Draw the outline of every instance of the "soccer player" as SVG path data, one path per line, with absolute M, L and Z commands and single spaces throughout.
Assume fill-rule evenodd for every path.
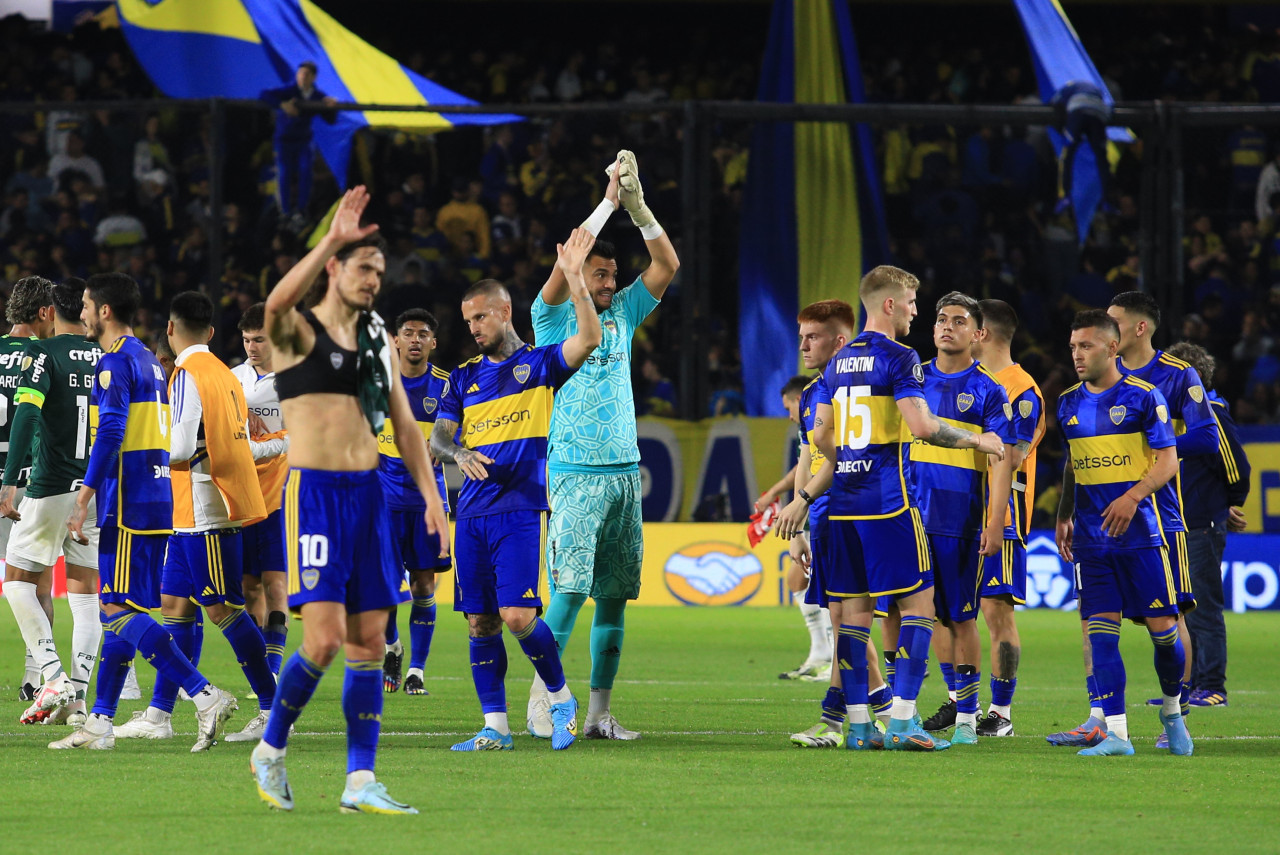
M 58 705 L 46 695 L 44 705 L 38 698 L 20 719 L 24 723 L 65 723 L 79 727 L 86 719 L 85 700 L 102 636 L 97 594 L 97 529 L 92 511 L 85 528 L 91 543 L 82 546 L 71 538 L 66 528 L 80 480 L 84 477 L 89 445 L 89 392 L 92 387 L 93 369 L 103 352 L 84 340 L 84 325 L 79 318 L 84 283 L 55 285 L 43 280 L 36 285 L 40 300 L 49 299 L 55 310 L 51 325 L 36 321 L 38 341 L 29 342 L 12 413 L 9 449 L 0 496 L 0 513 L 15 521 L 8 545 L 5 591 L 27 645 L 34 653 L 48 692 L 69 685 L 74 693 L 68 704 Z M 69 604 L 73 619 L 71 659 L 66 673 L 58 656 L 47 617 L 35 598 L 38 585 L 65 552 Z M 31 472 L 20 514 L 14 507 L 19 481 L 26 471 Z M 15 285 L 14 296 L 19 305 L 28 295 L 30 278 Z
M 830 626 L 842 626 L 843 599 L 828 595 L 832 562 L 838 558 L 831 553 L 828 513 L 829 495 L 817 496 L 808 511 L 809 540 L 801 531 L 792 536 L 789 552 L 793 560 L 805 567 L 810 576 L 804 599 L 807 605 L 828 612 Z M 805 369 L 822 371 L 830 361 L 854 336 L 856 317 L 853 307 L 840 300 L 822 300 L 804 307 L 798 315 L 801 358 Z M 791 735 L 791 742 L 799 747 L 838 748 L 845 744 L 843 728 L 847 715 L 846 692 L 840 662 L 827 661 L 829 688 L 823 700 L 819 721 L 807 730 Z M 822 387 L 820 376 L 806 383 L 797 407 L 801 428 L 801 446 L 797 477 L 807 479 L 820 471 L 826 459 L 814 442 L 818 396 Z M 876 686 L 868 695 L 874 714 L 888 716 L 893 694 L 884 682 L 874 644 L 867 640 L 868 687 Z
M 590 638 L 592 664 L 589 702 L 582 733 L 586 739 L 636 740 L 640 734 L 620 725 L 610 711 L 611 696 L 624 642 L 624 612 L 627 601 L 639 596 L 643 550 L 641 484 L 631 372 L 632 339 L 639 326 L 658 305 L 680 266 L 674 247 L 645 202 L 634 154 L 621 150 L 613 167 L 605 199 L 583 227 L 596 236 L 620 201 L 644 239 L 652 263 L 629 287 L 618 289 L 618 268 L 613 245 L 596 240 L 587 261 L 586 277 L 591 299 L 603 331 L 603 344 L 556 394 L 549 442 L 550 514 L 547 563 L 551 574 L 551 597 L 545 618 L 561 651 L 567 646 L 579 611 L 589 595 L 596 603 Z M 565 342 L 583 327 L 566 298 L 571 296 L 562 270 L 555 268 L 531 307 L 536 346 L 542 347 Z M 526 716 L 529 733 L 544 738 L 550 735 L 549 702 L 545 686 L 534 680 Z
M 977 300 L 955 291 L 938 299 L 933 334 L 938 356 L 923 366 L 923 390 L 929 409 L 949 425 L 975 434 L 992 433 L 1004 440 L 1005 456 L 988 467 L 987 456 L 972 450 L 941 448 L 917 439 L 909 445 L 910 471 L 933 562 L 935 606 L 939 622 L 950 631 L 933 638 L 940 663 L 952 665 L 955 684 L 955 727 L 951 742 L 956 745 L 976 745 L 980 676 L 980 640 L 977 626 L 980 568 L 985 558 L 999 554 L 1003 547 L 1005 511 L 1009 500 L 1013 444 L 1012 409 L 1002 385 L 991 371 L 973 359 L 970 349 L 984 322 Z M 988 513 L 983 480 L 988 481 L 994 512 Z M 925 730 L 934 731 L 937 726 L 925 721 Z
M 338 204 L 326 235 L 276 286 L 265 303 L 264 328 L 272 342 L 277 391 L 290 433 L 289 471 L 284 502 L 290 608 L 302 612 L 302 647 L 283 665 L 264 737 L 252 752 L 251 765 L 260 797 L 275 809 L 292 810 L 293 799 L 284 764 L 288 733 L 341 647 L 346 646 L 347 663 L 342 702 L 348 730 L 347 778 L 338 809 L 348 813 L 417 814 L 415 809 L 392 798 L 374 772 L 383 700 L 381 677 L 385 627 L 390 609 L 400 603 L 402 574 L 395 564 L 389 521 L 378 476 L 377 434 L 388 415 L 396 428 L 400 452 L 425 501 L 427 529 L 447 546 L 447 523 L 425 447 L 404 394 L 395 349 L 373 307 L 385 268 L 385 245 L 374 226 L 359 223 L 370 197 L 363 185 L 347 191 Z M 296 308 L 315 283 L 321 294 L 314 310 Z
M 105 351 L 97 366 L 89 402 L 90 458 L 68 525 L 77 542 L 88 543 L 84 530 L 91 503 L 100 493 L 98 523 L 100 530 L 98 557 L 101 611 L 104 634 L 95 703 L 84 726 L 48 747 L 55 749 L 114 749 L 113 723 L 121 689 L 135 652 L 139 652 L 162 676 L 185 689 L 197 708 L 198 737 L 192 752 L 209 749 L 221 735 L 225 722 L 237 708 L 236 698 L 211 684 L 180 651 L 171 634 L 154 621 L 148 611 L 159 607 L 159 588 L 165 544 L 174 519 L 169 457 L 170 412 L 163 371 L 156 359 L 132 333 L 132 322 L 142 299 L 136 282 L 123 273 L 92 275 L 84 291 L 82 316 L 88 339 Z
M 272 345 L 264 329 L 265 304 L 259 303 L 248 307 L 239 322 L 246 359 L 231 370 L 242 386 L 250 417 L 250 439 L 264 443 L 281 441 L 283 453 L 256 459 L 258 477 L 267 513 L 266 520 L 248 525 L 242 530 L 245 607 L 262 629 L 267 651 L 268 665 L 274 675 L 279 674 L 287 641 L 288 619 L 288 601 L 281 507 L 283 486 L 288 473 L 288 436 L 282 419 L 280 402 L 276 392 Z
M 54 312 L 50 294 L 52 283 L 41 277 L 26 277 L 15 282 L 6 305 L 6 318 L 11 324 L 10 332 L 0 337 L 0 403 L 8 414 L 15 409 L 15 396 L 21 377 L 25 352 L 29 341 L 37 337 L 37 326 L 46 330 L 52 328 Z M 19 700 L 32 701 L 42 684 L 42 677 L 30 648 L 25 651 L 24 673 L 19 690 Z M 51 624 L 53 617 L 51 591 L 52 575 L 42 575 L 34 593 L 38 604 Z M 5 465 L 11 427 L 10 419 L 4 418 L 0 428 L 0 468 Z M 0 520 L 0 552 L 6 552 L 13 520 L 5 515 Z M 12 607 L 14 600 L 28 601 L 26 588 L 20 583 L 15 594 L 5 593 Z M 25 477 L 20 477 L 16 483 L 15 506 L 20 503 L 26 488 Z
M 404 681 L 405 694 L 425 696 L 424 671 L 435 628 L 437 574 L 449 571 L 451 564 L 440 542 L 440 534 L 428 535 L 423 521 L 423 500 L 398 451 L 394 426 L 387 421 L 378 438 L 380 455 L 379 474 L 390 513 L 392 536 L 402 570 L 408 572 L 412 603 L 410 615 L 410 666 Z M 401 379 L 417 428 L 425 439 L 429 438 L 449 383 L 447 372 L 428 361 L 436 345 L 437 319 L 425 309 L 408 309 L 395 318 L 394 341 L 400 360 Z M 399 689 L 403 647 L 396 632 L 384 659 L 384 690 L 391 693 Z M 434 463 L 435 484 L 447 512 L 449 503 L 442 463 Z M 388 636 L 396 627 L 396 612 L 394 608 L 388 621 Z
M 278 453 L 279 445 L 250 448 L 247 425 L 248 413 L 240 383 L 206 345 L 213 335 L 213 302 L 201 292 L 190 291 L 177 294 L 170 303 L 167 337 L 177 356 L 169 386 L 172 414 L 170 461 L 174 500 L 173 533 L 168 540 L 161 584 L 163 618 L 179 649 L 196 663 L 190 632 L 198 607 L 222 630 L 259 701 L 259 712 L 234 742 L 260 737 L 274 693 L 275 680 L 267 665 L 265 644 L 260 630 L 243 608 L 241 524 L 266 517 L 254 462 L 255 455 Z M 172 738 L 171 716 L 181 687 L 161 677 L 156 681 L 150 706 L 116 729 L 117 738 Z
M 1011 343 L 1019 321 L 1013 308 L 1003 301 L 991 299 L 978 302 L 983 315 L 983 329 L 973 342 L 972 355 L 997 377 L 1010 400 L 1015 443 L 1009 455 L 1012 474 L 1010 504 L 1006 511 L 1003 541 L 999 554 L 984 556 L 979 583 L 980 608 L 991 639 L 990 706 L 987 715 L 978 722 L 977 736 L 1014 736 L 1011 714 L 1021 650 L 1015 619 L 1015 605 L 1025 603 L 1026 577 L 1026 544 L 1035 492 L 1036 450 L 1046 431 L 1044 403 L 1040 389 L 1028 373 L 1011 358 Z M 994 494 L 989 494 L 989 513 L 998 513 Z
M 1101 310 L 1085 310 L 1073 319 L 1070 346 L 1075 370 L 1081 381 L 1061 394 L 1056 415 L 1068 449 L 1055 537 L 1061 556 L 1075 564 L 1081 612 L 1086 621 L 1097 697 L 1105 717 L 1105 738 L 1077 752 L 1083 756 L 1133 755 L 1125 709 L 1125 668 L 1119 649 L 1121 617 L 1143 621 L 1155 647 L 1155 668 L 1163 695 L 1160 719 L 1174 754 L 1189 755 L 1194 750 L 1180 711 L 1180 686 L 1185 656 L 1177 631 L 1178 598 L 1154 495 L 1178 472 L 1177 451 L 1165 398 L 1156 387 L 1132 375 L 1121 373 L 1116 357 L 1122 335 L 1115 321 Z
M 522 342 L 512 326 L 510 296 L 496 280 L 481 280 L 464 293 L 461 311 L 482 354 L 453 370 L 431 437 L 431 447 L 438 459 L 456 462 L 465 477 L 457 505 L 455 610 L 467 614 L 472 672 L 485 723 L 475 737 L 452 746 L 454 751 L 510 750 L 514 747 L 508 720 L 504 680 L 507 662 L 501 627 L 511 630 L 548 690 L 552 723 L 551 744 L 554 750 L 567 749 L 577 738 L 577 703 L 565 682 L 558 646 L 548 625 L 537 614 L 547 511 L 546 470 L 548 437 L 554 394 L 601 344 L 601 321 L 588 289 L 583 269 L 595 240 L 586 229 L 575 229 L 566 245 L 557 245 L 558 263 L 569 284 L 569 296 L 577 323 L 577 332 L 560 343 L 536 348 Z
M 832 488 L 829 506 L 830 555 L 838 556 L 825 583 L 826 595 L 844 600 L 837 649 L 850 720 L 848 747 L 858 750 L 877 748 L 931 751 L 950 747 L 946 741 L 932 738 L 915 724 L 916 700 L 925 674 L 934 618 L 933 580 L 926 537 L 916 504 L 908 488 L 900 438 L 905 427 L 914 436 L 945 448 L 971 448 L 1002 459 L 1005 445 L 999 436 L 955 428 L 934 416 L 924 398 L 922 368 L 915 352 L 895 339 L 908 333 L 916 308 L 917 277 L 899 268 L 881 265 L 862 277 L 859 294 L 868 318 L 864 330 L 836 354 L 824 370 L 814 421 L 813 442 L 827 459 L 818 473 L 810 477 L 778 519 L 778 536 L 788 538 L 800 529 L 815 496 Z M 893 596 L 902 616 L 889 729 L 882 741 L 871 720 L 866 654 L 876 601 L 879 596 Z

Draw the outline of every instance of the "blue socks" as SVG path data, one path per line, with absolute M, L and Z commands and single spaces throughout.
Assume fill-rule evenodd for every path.
M 383 690 L 382 660 L 347 660 L 343 689 L 342 706 L 347 723 L 348 773 L 363 770 L 374 771 L 384 699 Z
M 945 681 L 948 693 L 953 693 L 957 692 L 957 685 L 955 667 L 953 663 L 939 661 L 939 668 Z
M 565 680 L 557 643 L 551 630 L 546 623 L 536 616 L 533 621 L 520 633 L 516 637 L 522 649 L 546 685 L 548 692 L 555 693 L 565 688 Z
M 957 714 L 970 714 L 976 716 L 979 711 L 979 695 L 980 673 L 975 666 L 967 665 L 957 665 L 955 669 Z
M 95 701 L 91 713 L 112 718 L 116 715 L 120 695 L 135 653 L 135 648 L 110 629 L 104 629 L 102 650 L 99 659 Z M 107 619 L 104 614 L 102 621 L 105 627 Z
M 199 660 L 196 653 L 194 635 L 196 615 L 188 616 L 163 616 L 164 626 L 169 632 L 179 650 L 194 664 Z M 150 705 L 164 712 L 172 714 L 175 708 L 180 687 L 169 679 L 162 673 L 158 673 Z
M 268 616 L 266 627 L 262 631 L 266 652 L 268 667 L 274 675 L 279 675 L 287 642 L 288 616 L 283 612 L 271 612 Z
M 155 667 L 158 673 L 187 691 L 188 695 L 194 696 L 210 683 L 195 667 L 177 647 L 172 636 L 146 613 L 126 612 L 112 618 L 103 615 L 104 627 L 111 630 L 136 648 L 139 654 Z
M 841 689 L 829 686 L 825 697 L 822 703 L 822 713 L 821 718 L 834 728 L 838 728 L 842 726 L 847 714 L 847 707 L 845 694 Z
M 397 618 L 397 608 L 393 607 L 390 611 L 387 622 L 385 632 L 385 644 L 392 645 L 399 641 L 399 634 Z
M 1125 713 L 1125 699 L 1126 677 L 1125 667 L 1119 651 L 1120 623 L 1109 619 L 1096 617 L 1088 619 L 1087 630 L 1092 652 L 1094 674 L 1093 678 L 1099 702 L 1106 716 L 1117 716 Z M 1179 665 L 1178 679 L 1181 672 Z
M 836 642 L 837 659 L 847 705 L 852 706 L 869 704 L 869 672 L 866 662 L 867 646 L 870 632 L 869 628 L 846 624 L 841 624 L 838 630 Z
M 507 671 L 507 656 L 504 642 L 501 634 L 470 638 L 470 658 L 473 680 L 481 706 L 482 713 L 505 713 L 507 708 L 504 679 Z
M 902 619 L 893 697 L 908 701 L 916 701 L 927 670 L 928 656 L 933 630 L 933 619 L 917 616 L 904 616 Z
M 1086 676 L 1086 685 L 1090 708 L 1101 708 L 1101 702 L 1096 679 L 1093 675 Z
M 410 668 L 423 670 L 428 657 L 434 633 L 437 613 L 436 601 L 434 595 L 424 598 L 413 598 L 410 616 Z
M 590 688 L 612 690 L 620 662 L 620 656 L 625 633 L 625 599 L 606 598 L 597 600 L 590 636 L 590 651 L 592 664 Z
M 230 616 L 219 623 L 219 627 L 230 644 L 239 664 L 258 698 L 259 708 L 265 711 L 271 708 L 276 688 L 276 680 L 267 663 L 266 645 L 262 633 L 249 615 L 241 609 L 235 609 Z
M 1178 629 L 1176 625 L 1163 633 L 1149 632 L 1154 648 L 1154 661 L 1155 669 L 1161 688 L 1162 694 L 1167 697 L 1180 696 L 1182 692 L 1182 678 L 1185 662 L 1184 649 L 1178 634 Z
M 1017 677 L 1006 680 L 992 676 L 990 682 L 991 704 L 995 706 L 1007 707 L 1011 705 L 1017 685 Z
M 266 744 L 279 749 L 285 748 L 290 729 L 313 694 L 325 670 L 312 661 L 299 648 L 283 666 L 276 690 L 263 740 Z

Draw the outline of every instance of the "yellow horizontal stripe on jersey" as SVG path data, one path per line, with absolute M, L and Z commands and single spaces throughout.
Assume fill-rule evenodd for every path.
M 838 447 L 861 449 L 869 445 L 881 445 L 900 442 L 900 433 L 904 430 L 901 414 L 893 395 L 880 396 L 857 396 L 847 399 L 842 396 L 834 399 L 832 403 L 835 422 L 836 442 Z M 865 422 L 868 418 L 871 422 L 869 431 Z
M 918 439 L 911 439 L 910 460 L 915 462 L 945 465 L 968 470 L 985 472 L 987 468 L 986 455 L 974 449 L 947 448 L 934 445 Z M 938 416 L 939 421 L 954 428 L 971 433 L 981 433 L 981 426 Z
M 469 448 L 511 441 L 548 436 L 554 393 L 550 386 L 538 386 L 519 393 L 465 406 L 462 421 L 462 445 Z
M 168 404 L 162 404 L 155 401 L 130 403 L 125 433 L 120 452 L 160 449 L 168 450 L 170 445 L 170 409 Z
M 1151 451 L 1143 433 L 1130 433 L 1074 438 L 1069 441 L 1073 470 L 1076 483 L 1083 485 L 1092 485 L 1140 481 L 1151 466 Z
M 384 421 L 383 427 L 378 436 L 379 452 L 388 457 L 399 459 L 401 455 L 396 444 L 394 427 L 390 418 Z M 434 421 L 424 422 L 420 420 L 417 424 L 425 442 L 429 442 L 429 438 L 434 426 Z

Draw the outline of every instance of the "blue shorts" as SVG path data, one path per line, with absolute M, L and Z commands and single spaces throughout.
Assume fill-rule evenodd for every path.
M 1120 613 L 1123 617 L 1133 619 L 1161 616 L 1176 616 L 1179 612 L 1173 574 L 1166 549 L 1162 546 L 1136 549 L 1076 552 L 1076 582 L 1081 616 L 1086 619 L 1102 613 Z
M 165 552 L 166 534 L 135 534 L 113 526 L 101 526 L 99 535 L 98 558 L 100 582 L 99 602 L 126 605 L 139 610 L 149 610 L 160 607 L 160 581 Z
M 420 571 L 447 572 L 451 567 L 450 557 L 440 557 L 441 542 L 440 534 L 432 535 L 428 533 L 424 517 L 426 507 L 416 510 L 392 508 L 389 512 L 393 542 L 400 560 L 398 565 L 406 571 Z
M 979 597 L 993 597 L 1009 596 L 1015 604 L 1025 604 L 1026 596 L 1027 562 L 1026 546 L 1020 539 L 1004 539 L 1000 553 L 993 556 L 984 556 L 979 579 Z
M 830 599 L 827 593 L 826 582 L 831 559 L 827 552 L 830 541 L 830 523 L 826 516 L 815 517 L 811 514 L 809 537 L 811 557 L 810 580 L 804 596 L 805 603 L 827 608 Z
M 285 487 L 284 505 L 289 604 L 293 611 L 310 602 L 344 602 L 349 615 L 390 608 L 408 599 L 408 583 L 400 569 L 391 538 L 390 523 L 377 470 L 346 472 L 291 468 Z
M 188 599 L 202 606 L 225 604 L 232 606 L 244 606 L 242 581 L 243 545 L 240 528 L 193 534 L 172 534 L 168 539 L 161 585 L 162 595 Z
M 932 587 L 933 577 L 927 539 L 917 508 L 911 507 L 906 511 L 887 518 L 867 519 L 830 519 L 828 554 L 833 557 L 825 583 L 827 596 L 833 599 L 909 594 Z
M 266 519 L 242 529 L 243 557 L 243 575 L 251 576 L 260 578 L 263 572 L 286 572 L 286 556 L 284 546 L 284 516 L 282 510 L 277 510 L 269 515 Z
M 981 562 L 979 552 L 980 541 L 977 536 L 961 537 L 929 533 L 928 538 L 934 570 L 934 600 L 937 617 L 944 625 L 976 619 L 979 611 L 979 569 Z
M 1170 565 L 1173 574 L 1177 603 L 1181 612 L 1186 613 L 1195 609 L 1197 605 L 1193 590 L 1186 541 L 1187 533 L 1183 531 L 1166 535 Z
M 455 595 L 454 610 L 470 614 L 498 614 L 500 608 L 536 608 L 542 605 L 539 589 L 545 552 L 546 513 L 539 511 L 517 511 L 508 513 L 468 517 L 457 519 L 455 531 Z

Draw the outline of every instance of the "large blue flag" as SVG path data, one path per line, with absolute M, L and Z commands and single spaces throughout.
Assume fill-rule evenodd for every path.
M 838 298 L 858 306 L 858 285 L 864 272 L 887 259 L 887 238 L 870 129 L 863 124 L 762 122 L 753 131 L 740 237 L 740 345 L 747 412 L 752 415 L 777 415 L 781 410 L 779 391 L 799 369 L 796 316 L 801 307 L 821 299 Z M 859 103 L 866 100 L 847 2 L 840 0 L 775 0 L 757 98 L 762 101 L 792 103 Z
M 137 59 L 160 90 L 170 97 L 185 98 L 223 97 L 257 99 L 261 92 L 292 82 L 295 69 L 306 60 L 317 64 L 317 87 L 342 102 L 406 105 L 473 105 L 477 103 L 429 81 L 361 40 L 310 0 L 117 0 L 120 24 Z M 498 124 L 520 119 L 509 115 L 456 114 L 449 118 L 433 112 L 340 111 L 336 123 L 315 122 L 315 142 L 340 184 L 345 187 L 352 134 L 365 126 L 388 126 L 421 131 L 437 131 L 464 124 Z

